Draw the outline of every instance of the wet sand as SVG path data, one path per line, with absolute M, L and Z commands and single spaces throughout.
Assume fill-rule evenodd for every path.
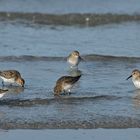
M 86 140 L 84 139 L 93 140 L 104 140 L 102 139 L 109 140 L 139 140 L 140 138 L 140 129 L 85 129 L 73 129 L 75 130 L 69 129 L 58 129 L 60 130 L 52 129 L 46 129 L 42 130 L 13 130 L 5 131 L 1 130 L 0 133 L 0 139 L 3 140 L 13 140 L 18 139 L 22 140 L 29 139 L 31 140 L 32 138 L 35 140 L 39 140 L 37 139 L 44 140 L 64 140 L 64 139 L 69 140 Z

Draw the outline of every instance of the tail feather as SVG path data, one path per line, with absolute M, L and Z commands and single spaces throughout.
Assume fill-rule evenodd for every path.
M 72 83 L 74 84 L 75 83 L 80 79 L 81 75 L 77 76 L 72 78 Z

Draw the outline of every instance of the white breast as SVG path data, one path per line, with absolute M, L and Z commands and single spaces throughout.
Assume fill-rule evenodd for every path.
M 14 78 L 8 79 L 7 79 L 3 77 L 1 77 L 4 82 L 13 83 L 15 83 L 15 79 Z
M 140 89 L 140 81 L 136 80 L 134 80 L 132 79 L 133 82 L 136 88 Z
M 70 84 L 65 84 L 64 86 L 64 90 L 69 92 L 72 87 L 72 85 Z
M 75 66 L 78 65 L 79 61 L 79 59 L 77 58 L 71 58 L 73 59 L 69 58 L 68 61 L 71 65 Z

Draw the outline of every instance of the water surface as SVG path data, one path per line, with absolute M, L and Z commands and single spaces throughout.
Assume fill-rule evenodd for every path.
M 24 0 L 12 0 L 12 3 L 11 0 L 1 0 L 0 3 L 0 11 L 20 12 L 31 12 L 50 13 L 60 14 L 67 13 L 127 13 L 131 14 L 140 13 L 140 1 L 138 0 L 115 0 L 76 0 L 78 1 L 72 0 L 31 0 L 30 1 Z
M 0 62 L 1 70 L 10 69 L 15 69 L 20 71 L 26 82 L 25 88 L 7 85 L 3 88 L 10 90 L 0 95 L 0 129 L 22 129 L 62 128 L 125 128 L 140 127 L 140 90 L 136 90 L 131 80 L 126 81 L 126 78 L 130 75 L 132 70 L 136 68 L 140 69 L 140 58 L 139 54 L 140 50 L 140 27 L 138 11 L 139 13 L 139 0 L 133 0 L 121 1 L 107 0 L 106 2 L 102 0 L 98 1 L 86 1 L 79 0 L 73 5 L 73 1 L 54 1 L 30 1 L 27 6 L 26 1 L 21 1 L 13 0 L 12 2 L 0 0 L 0 14 Z M 64 96 L 58 98 L 53 96 L 53 88 L 57 79 L 64 75 L 70 75 L 77 72 L 70 69 L 66 61 L 66 58 L 72 50 L 78 50 L 81 54 L 84 60 L 79 64 L 79 69 L 83 75 L 72 90 L 72 94 Z M 86 23 L 88 15 L 92 21 Z M 95 20 L 101 24 L 93 24 Z M 46 17 L 50 17 L 46 23 Z M 57 20 L 58 24 L 52 24 Z M 50 15 L 46 15 L 46 12 L 51 13 Z M 91 13 L 86 15 L 83 13 Z M 111 14 L 105 14 L 109 12 Z
M 4 22 L 0 22 L 1 29 L 0 32 L 0 39 L 1 49 L 0 56 L 19 56 L 23 55 L 44 56 L 50 56 L 65 57 L 72 51 L 76 49 L 80 51 L 82 55 L 93 54 L 120 56 L 139 57 L 139 53 L 140 49 L 139 45 L 140 43 L 140 26 L 139 22 L 133 22 L 118 24 L 112 24 L 94 27 L 83 27 L 83 28 L 72 26 L 51 26 L 43 25 L 45 26 L 36 25 L 32 26 L 25 24 L 13 23 L 15 24 Z

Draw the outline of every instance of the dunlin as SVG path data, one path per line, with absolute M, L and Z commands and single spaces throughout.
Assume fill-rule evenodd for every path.
M 78 51 L 74 51 L 68 56 L 67 61 L 71 66 L 71 69 L 73 67 L 77 67 L 79 63 L 82 59 L 79 52 Z
M 21 76 L 21 75 L 18 71 L 14 70 L 8 70 L 4 71 L 0 71 L 0 76 L 2 79 L 2 83 L 4 87 L 4 82 L 11 83 L 11 84 L 15 83 L 23 87 L 24 87 L 25 81 L 24 80 Z
M 125 80 L 127 80 L 132 77 L 132 81 L 136 88 L 140 89 L 140 71 L 136 69 L 134 70 L 133 70 L 131 75 Z
M 63 76 L 57 80 L 56 84 L 54 88 L 54 95 L 58 95 L 58 96 L 62 93 L 70 93 L 71 88 L 73 87 L 76 82 L 80 79 L 81 75 L 77 76 L 74 76 L 76 77 L 70 76 Z

